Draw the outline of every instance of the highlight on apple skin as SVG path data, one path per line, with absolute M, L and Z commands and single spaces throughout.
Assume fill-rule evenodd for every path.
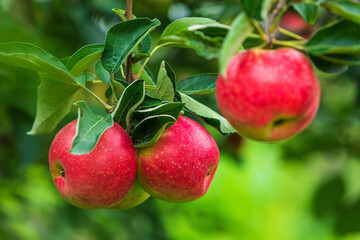
M 137 159 L 134 147 L 128 134 L 116 123 L 110 128 L 103 133 L 94 149 L 90 153 L 81 155 L 76 155 L 69 153 L 76 133 L 76 128 L 77 120 L 74 120 L 61 129 L 55 137 L 50 148 L 49 155 L 49 163 L 52 176 L 55 184 L 59 192 L 66 201 L 77 207 L 88 209 L 97 209 L 110 207 L 117 203 L 127 195 L 132 187 L 136 178 L 137 170 Z
M 138 179 L 140 184 L 150 195 L 163 200 L 171 202 L 185 202 L 194 200 L 203 196 L 207 191 L 213 178 L 219 162 L 219 151 L 215 141 L 205 128 L 195 121 L 184 116 L 180 116 L 175 124 L 166 130 L 164 132 L 156 143 L 152 146 L 138 150 Z
M 319 107 L 320 95 L 320 87 L 312 66 L 309 61 L 303 54 L 296 50 L 288 48 L 273 50 L 265 50 L 259 49 L 243 51 L 232 58 L 227 68 L 225 79 L 220 73 L 217 80 L 216 95 L 219 108 L 224 116 L 240 134 L 248 138 L 260 141 L 277 141 L 289 138 L 303 131 L 312 121 Z

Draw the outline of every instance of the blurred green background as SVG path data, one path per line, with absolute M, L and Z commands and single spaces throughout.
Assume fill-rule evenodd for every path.
M 26 136 L 34 120 L 36 101 L 36 89 L 39 82 L 37 73 L 0 64 L 0 239 L 77 239 L 81 240 L 104 239 L 154 239 L 279 240 L 320 240 L 335 239 L 352 240 L 360 238 L 360 69 L 353 67 L 341 75 L 319 74 L 322 90 L 321 106 L 315 120 L 309 128 L 296 137 L 281 143 L 267 144 L 244 140 L 234 135 L 223 137 L 213 130 L 209 129 L 218 142 L 221 153 L 220 165 L 208 193 L 202 198 L 193 202 L 180 204 L 169 203 L 151 198 L 139 207 L 125 211 L 95 210 L 84 210 L 73 207 L 65 202 L 58 193 L 52 181 L 47 160 L 48 150 L 55 133 L 44 136 Z M 106 0 L 0 0 L 0 42 L 21 41 L 36 44 L 59 58 L 68 56 L 85 44 L 103 42 L 107 28 L 118 21 L 117 16 L 110 11 L 113 7 L 124 8 L 125 1 Z M 197 16 L 210 17 L 228 25 L 240 10 L 239 0 L 207 1 L 135 0 L 134 13 L 138 16 L 157 17 L 163 25 L 152 34 L 154 39 L 160 34 L 162 29 L 175 19 L 187 16 Z M 150 61 L 150 67 L 156 74 L 161 60 L 166 59 L 173 67 L 179 79 L 193 74 L 218 71 L 217 60 L 206 61 L 191 50 L 164 48 Z M 75 107 L 71 114 L 59 125 L 58 129 L 77 116 Z M 199 99 L 216 108 L 214 96 Z

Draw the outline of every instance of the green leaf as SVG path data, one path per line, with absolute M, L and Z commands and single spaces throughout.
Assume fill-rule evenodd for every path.
M 161 24 L 158 19 L 151 20 L 147 18 L 138 18 L 135 19 L 119 23 L 110 28 L 110 29 L 107 33 L 106 37 L 104 50 L 101 58 L 101 62 L 105 69 L 110 72 L 114 73 L 118 71 L 120 66 L 128 55 L 129 55 L 144 38 L 147 34 L 155 28 Z
M 319 29 L 313 36 L 306 45 L 306 49 L 313 55 L 334 54 L 360 54 L 360 26 L 353 22 L 345 20 L 341 20 L 331 24 L 327 25 Z
M 152 40 L 150 35 L 146 35 L 145 37 L 140 44 L 141 51 L 144 53 L 148 53 L 150 51 L 152 43 Z
M 225 118 L 220 115 L 213 110 L 199 102 L 189 96 L 182 93 L 179 93 L 181 98 L 181 101 L 186 104 L 185 105 L 186 109 L 187 109 L 192 113 L 201 119 L 201 120 L 219 130 L 222 134 L 226 135 L 228 134 L 235 133 L 236 131 Z
M 146 95 L 145 96 L 144 101 L 139 105 L 138 109 L 143 109 L 157 106 L 163 103 L 162 101 L 156 98 Z
M 171 69 L 165 61 L 164 60 L 161 64 L 157 80 L 155 93 L 157 98 L 163 101 L 173 101 L 173 100 L 175 96 L 175 83 L 174 74 Z
M 78 78 L 77 76 L 77 83 L 78 81 L 81 85 L 85 86 L 85 82 L 88 81 L 94 81 L 95 79 L 95 75 L 89 72 L 83 72 L 83 74 L 82 72 Z
M 263 5 L 265 1 L 263 0 L 240 0 L 241 5 L 243 10 L 247 15 L 247 16 L 256 20 L 261 21 L 262 19 L 262 13 Z
M 160 137 L 164 130 L 172 125 L 176 122 L 175 118 L 169 115 L 154 115 L 156 116 L 151 116 L 142 120 L 133 130 L 133 138 L 135 141 L 135 147 L 141 148 L 144 147 L 150 146 L 156 143 L 156 142 Z
M 149 108 L 137 110 L 133 113 L 133 119 L 137 119 L 136 123 L 145 118 L 156 115 L 164 115 L 162 114 L 170 115 L 176 119 L 178 118 L 180 113 L 183 109 L 185 105 L 184 103 L 174 102 L 170 103 L 164 103 L 160 105 Z
M 224 24 L 216 23 L 210 23 L 208 24 L 200 24 L 190 25 L 192 26 L 188 27 L 188 31 L 199 31 L 208 36 L 221 36 L 225 37 L 228 32 L 231 28 L 230 26 Z
M 348 66 L 346 65 L 337 64 L 322 58 L 311 55 L 310 56 L 310 57 L 315 66 L 321 71 L 332 74 L 339 74 L 345 72 L 348 68 Z
M 319 8 L 317 5 L 310 3 L 301 3 L 297 4 L 294 4 L 293 6 L 296 11 L 303 17 L 305 21 L 312 25 L 314 24 L 318 14 Z
M 133 82 L 128 86 L 126 88 L 121 96 L 121 97 L 116 107 L 114 112 L 112 114 L 114 118 L 114 121 L 118 123 L 125 129 L 126 129 L 130 126 L 130 122 L 131 116 L 135 109 L 143 102 L 145 95 L 145 81 L 140 79 Z
M 116 93 L 119 93 L 117 94 L 116 95 L 120 97 L 121 95 L 124 91 L 127 85 L 125 87 L 125 84 L 123 82 L 115 81 L 113 83 L 115 90 Z M 105 96 L 108 100 L 113 95 L 112 88 L 109 86 L 105 93 Z
M 57 125 L 70 111 L 75 93 L 79 90 L 79 87 L 71 84 L 66 84 L 54 79 L 49 75 L 41 75 L 42 82 L 38 88 L 38 95 L 37 102 L 36 117 L 33 125 L 31 131 L 28 132 L 28 134 L 33 135 L 37 135 L 42 134 L 49 133 L 54 130 Z
M 327 55 L 322 55 L 318 56 L 325 60 L 336 64 L 343 65 L 360 65 L 360 54 L 355 55 L 337 54 L 325 54 Z
M 90 153 L 94 149 L 103 133 L 109 128 L 113 126 L 113 120 L 111 114 L 106 114 L 106 116 L 102 116 L 94 114 L 90 109 L 84 101 L 80 101 L 75 104 L 80 107 L 79 108 L 77 126 L 76 130 L 76 134 L 73 141 L 71 150 L 69 152 L 73 154 L 80 155 Z
M 104 46 L 103 44 L 91 44 L 85 46 L 81 48 L 73 54 L 67 62 L 66 68 L 70 71 L 70 73 L 77 77 L 83 72 L 94 62 L 98 59 L 99 59 L 102 53 Z
M 219 24 L 219 23 L 211 19 L 205 18 L 195 18 L 183 18 L 175 21 L 169 25 L 164 31 L 159 40 L 159 44 L 165 44 L 168 46 L 180 47 L 185 48 L 191 48 L 195 50 L 199 55 L 204 57 L 207 59 L 217 58 L 220 50 L 223 39 L 223 35 L 219 36 L 206 35 L 203 29 L 198 30 L 200 31 L 195 30 L 200 28 L 200 25 Z
M 98 79 L 107 84 L 111 83 L 110 82 L 110 74 L 102 65 L 100 61 L 96 63 L 95 68 L 95 73 L 98 78 Z
M 231 30 L 228 33 L 224 41 L 220 54 L 220 69 L 222 76 L 226 77 L 226 71 L 228 64 L 230 60 L 238 51 L 244 41 L 251 32 L 252 32 L 253 28 L 249 21 L 247 17 L 244 13 L 241 13 L 233 22 L 231 26 Z
M 214 20 L 207 18 L 192 17 L 188 17 L 186 18 L 182 18 L 175 21 L 169 24 L 165 29 L 160 37 L 158 45 L 159 44 L 160 45 L 164 43 L 171 42 L 177 38 L 181 38 L 182 37 L 184 32 L 188 32 L 189 27 L 193 26 L 194 25 L 201 25 L 215 23 L 219 23 Z
M 328 9 L 332 12 L 343 17 L 359 24 L 360 24 L 360 4 L 359 2 L 351 1 L 328 0 L 324 2 L 320 5 Z
M 0 43 L 0 62 L 15 66 L 22 67 L 28 69 L 33 70 L 44 73 L 54 76 L 56 81 L 60 81 L 66 83 L 72 83 L 77 81 L 68 71 L 61 61 L 49 53 L 42 49 L 38 47 L 27 43 L 12 42 L 8 43 Z
M 142 53 L 144 52 L 140 53 L 139 53 L 133 56 L 133 63 L 136 63 L 145 59 L 151 56 L 147 53 Z
M 176 85 L 177 90 L 181 92 L 189 95 L 194 94 L 207 94 L 214 93 L 215 91 L 216 82 L 218 74 L 202 74 L 200 75 L 199 75 L 184 79 L 178 82 Z
M 118 8 L 113 8 L 112 11 L 119 16 L 122 21 L 127 21 L 127 19 L 125 14 L 125 10 Z M 134 18 L 134 14 L 132 17 Z

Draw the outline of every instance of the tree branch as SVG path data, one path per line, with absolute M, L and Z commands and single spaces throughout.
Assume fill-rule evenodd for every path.
M 131 54 L 127 57 L 126 72 L 126 81 L 129 83 L 133 82 L 132 60 L 132 53 L 129 53 Z M 126 9 L 125 13 L 127 20 L 131 20 L 132 18 L 132 14 L 133 0 L 127 0 L 126 3 Z
M 278 18 L 279 14 L 284 11 L 284 7 L 286 6 L 286 0 L 279 0 L 276 6 L 272 12 L 269 19 L 267 26 L 266 32 L 267 38 L 266 45 L 267 47 L 271 47 L 274 39 L 275 38 L 275 34 L 274 31 L 278 22 L 279 19 Z

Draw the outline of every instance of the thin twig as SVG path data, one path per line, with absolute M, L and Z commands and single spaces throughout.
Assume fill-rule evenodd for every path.
M 271 47 L 273 41 L 275 37 L 273 24 L 276 23 L 277 25 L 277 21 L 276 21 L 278 16 L 282 11 L 284 8 L 286 4 L 286 0 L 279 0 L 276 6 L 272 12 L 269 19 L 267 26 L 266 32 L 267 36 L 267 40 L 266 43 L 267 47 Z
M 306 40 L 305 38 L 301 37 L 301 36 L 294 33 L 283 28 L 279 26 L 278 25 L 277 30 L 283 34 L 295 39 L 300 40 Z
M 111 110 L 112 108 L 113 107 L 109 105 L 105 102 L 89 89 L 79 83 L 76 83 L 76 85 L 80 87 L 87 92 L 93 97 L 107 110 Z
M 132 53 L 129 53 L 131 54 L 127 57 L 126 72 L 126 81 L 129 83 L 133 82 L 132 60 Z M 125 13 L 127 20 L 131 20 L 132 18 L 132 10 L 133 0 L 127 0 L 126 3 L 126 11 Z

